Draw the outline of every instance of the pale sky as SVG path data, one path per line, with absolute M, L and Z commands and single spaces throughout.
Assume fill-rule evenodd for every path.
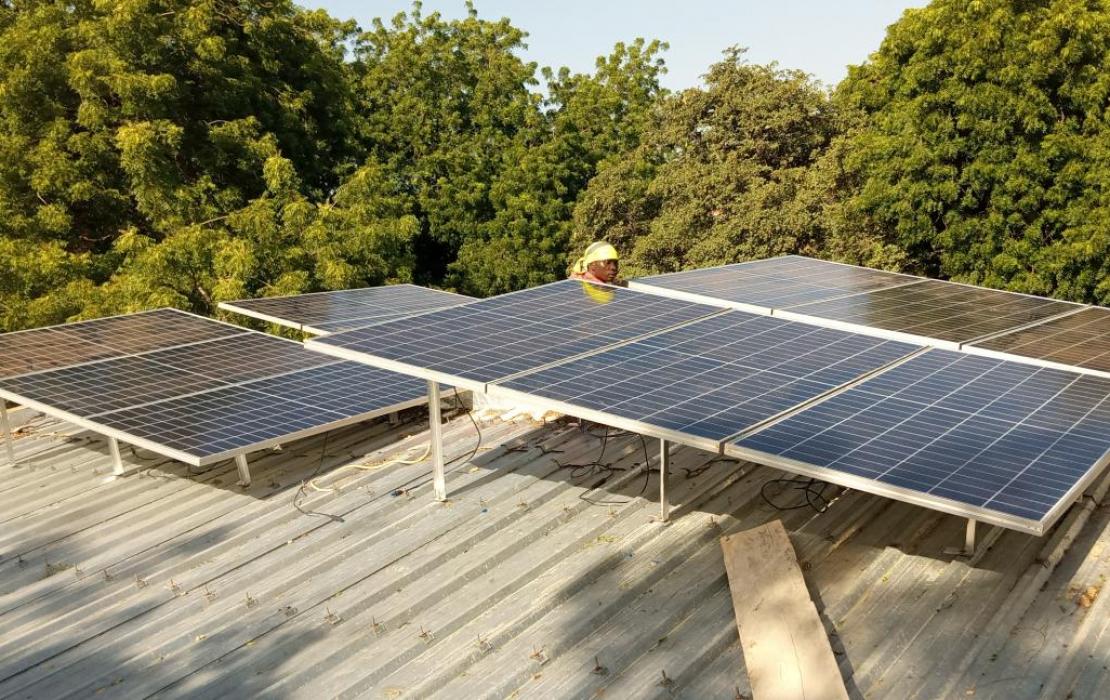
M 897 20 L 906 8 L 926 6 L 926 0 L 686 0 L 678 2 L 617 0 L 561 0 L 557 2 L 517 0 L 475 0 L 479 16 L 490 20 L 508 16 L 515 26 L 529 33 L 527 50 L 522 58 L 553 67 L 566 66 L 577 72 L 592 72 L 596 56 L 607 54 L 618 40 L 628 42 L 638 37 L 666 40 L 671 46 L 664 56 L 669 71 L 662 83 L 673 90 L 698 85 L 709 65 L 719 60 L 724 49 L 732 45 L 748 46 L 748 59 L 756 64 L 777 61 L 782 67 L 802 69 L 832 87 L 847 74 L 847 65 L 861 63 L 880 46 L 887 26 Z M 322 7 L 340 19 L 354 18 L 364 28 L 375 15 L 387 19 L 412 7 L 408 0 L 295 0 L 304 7 Z M 465 17 L 464 0 L 427 0 L 422 7 L 425 15 L 437 10 L 447 18 Z

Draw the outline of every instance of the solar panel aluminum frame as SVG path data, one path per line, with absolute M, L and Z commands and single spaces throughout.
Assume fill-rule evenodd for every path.
M 976 343 L 982 343 L 1014 333 L 1027 330 L 1077 314 L 1090 309 L 1100 308 L 1090 305 L 1085 305 L 1072 311 L 1001 332 L 992 334 L 962 344 L 960 350 L 969 354 L 1032 365 L 1046 368 L 1081 373 L 1099 377 L 1110 378 L 1110 372 L 1101 370 L 1047 360 L 1023 355 L 979 347 Z
M 95 433 L 145 449 L 192 466 L 201 467 L 229 459 L 368 420 L 427 403 L 427 397 L 421 397 L 321 425 L 216 454 L 199 457 L 114 428 L 109 427 L 7 390 L 0 389 L 0 399 L 19 405 L 25 406 L 68 422 Z M 147 353 L 194 345 L 208 341 L 196 341 L 188 343 L 151 349 L 142 353 L 125 353 L 116 357 L 75 363 L 66 367 L 73 367 L 99 363 L 111 359 L 128 356 L 141 356 Z M 238 331 L 237 335 L 257 333 L 234 324 L 175 309 L 181 313 L 225 326 Z M 165 399 L 170 400 L 244 385 L 264 378 L 256 378 L 248 381 L 228 384 L 217 388 Z M 64 369 L 65 367 L 54 367 L 13 376 L 25 376 Z M 121 318 L 151 312 L 156 310 L 102 317 L 106 319 Z M 27 332 L 52 328 L 64 328 L 67 324 L 56 324 L 39 329 L 30 329 L 16 332 Z M 271 338 L 301 346 L 297 341 L 261 334 Z
M 346 360 L 353 361 L 405 375 L 424 379 L 430 382 L 438 383 L 482 393 L 486 392 L 488 383 L 476 380 L 472 380 L 450 374 L 424 368 L 414 365 L 364 353 L 321 343 L 315 343 L 313 339 L 309 339 L 303 344 L 309 349 Z
M 628 288 L 685 301 L 717 306 L 764 315 L 779 315 L 781 308 L 723 299 L 718 297 L 653 285 L 638 279 L 628 281 Z M 831 261 L 792 254 L 747 261 L 719 267 L 741 267 L 748 264 L 795 258 L 818 261 L 829 264 L 855 269 L 874 271 L 873 269 L 836 261 Z M 892 289 L 917 284 L 926 280 L 926 278 L 915 277 L 904 273 L 890 273 L 907 277 L 907 281 L 901 284 L 892 285 L 882 289 Z M 830 301 L 868 292 L 853 291 L 821 300 Z M 856 328 L 840 328 L 840 330 L 859 332 Z M 792 320 L 805 320 L 809 322 L 810 316 L 803 319 L 789 319 Z M 887 338 L 895 340 L 907 340 L 903 338 Z M 914 339 L 909 342 L 920 342 Z
M 243 307 L 234 306 L 233 302 L 219 302 L 217 306 L 219 309 L 258 320 L 294 330 L 304 332 L 301 324 L 284 319 L 272 316 Z
M 502 386 L 499 382 L 508 381 L 516 377 L 507 378 L 488 384 L 487 395 L 495 397 L 541 405 L 561 413 L 654 438 L 724 455 L 727 444 L 741 436 L 752 433 L 848 389 L 926 352 L 929 348 L 920 348 L 915 351 L 863 374 L 843 384 L 833 387 L 803 402 L 769 417 L 754 425 L 746 427 L 718 440 L 703 438 L 679 431 L 660 427 L 600 410 L 581 407 L 574 404 Z M 626 343 L 605 347 L 602 352 L 611 350 Z
M 271 323 L 307 334 L 317 336 L 326 335 L 333 332 L 306 324 L 302 324 L 291 320 L 273 316 L 245 307 L 237 305 L 236 301 L 218 302 L 219 309 L 240 315 Z M 357 327 L 366 327 L 393 320 L 398 317 L 386 315 L 381 317 L 369 317 L 365 319 L 367 322 Z M 386 286 L 395 286 L 414 287 L 449 296 L 465 296 L 408 283 Z M 262 297 L 268 299 L 276 299 L 331 294 L 332 290 L 293 295 L 286 295 L 275 297 Z M 415 316 L 439 310 L 446 307 L 424 309 L 410 315 Z M 468 300 L 455 305 L 470 303 Z M 361 319 L 355 317 L 352 322 Z M 349 290 L 335 290 L 339 291 L 351 291 Z
M 507 381 L 530 373 L 539 371 L 574 360 L 590 356 L 667 331 L 711 317 L 720 312 L 715 312 L 706 316 L 690 320 L 664 329 L 658 330 L 586 351 L 574 356 L 559 359 L 488 382 L 470 379 L 418 366 L 320 342 L 315 338 L 307 339 L 304 344 L 306 348 L 346 360 L 350 360 L 429 381 L 487 394 L 488 387 L 499 381 Z M 433 309 L 406 317 L 410 319 L 444 310 Z M 529 291 L 531 287 L 500 295 L 504 297 Z M 603 283 L 590 283 L 594 285 L 625 289 Z
M 951 350 L 965 350 L 974 343 L 981 342 L 994 337 L 1065 317 L 1083 310 L 1083 306 L 1002 331 L 993 332 L 962 341 L 951 341 L 899 331 L 896 331 L 815 316 L 790 310 L 804 305 L 774 310 L 772 315 L 779 318 L 801 322 L 898 341 L 929 345 L 937 348 Z M 1039 299 L 1047 299 L 1047 297 L 1011 292 L 944 280 L 938 280 L 946 283 L 980 290 L 999 291 Z M 999 359 L 1013 360 L 1020 356 L 1007 355 Z M 892 287 L 886 289 L 900 289 L 917 283 Z M 1072 366 L 1062 365 L 1057 368 L 1075 370 Z M 869 294 L 873 292 L 861 292 L 857 295 Z M 923 278 L 920 282 L 930 281 Z
M 1044 535 L 1073 503 L 1077 501 L 1085 490 L 1110 463 L 1110 451 L 1103 455 L 1093 468 L 1069 490 L 1041 521 L 1037 521 L 966 504 L 945 497 L 935 496 L 828 468 L 739 446 L 734 443 L 724 445 L 723 455 L 771 466 L 791 473 L 816 479 L 882 497 L 907 503 L 928 509 L 1038 536 Z
M 961 341 L 950 341 L 909 333 L 884 329 L 810 315 L 792 310 L 814 302 L 783 307 L 768 307 L 732 301 L 692 292 L 675 290 L 634 280 L 629 282 L 629 288 L 681 300 L 736 309 L 824 327 L 878 337 L 889 340 L 919 344 L 950 350 L 965 350 L 972 344 L 1000 335 L 1061 318 L 1088 308 L 1077 304 L 1077 308 L 1017 327 Z M 930 281 L 930 278 L 914 277 L 905 282 L 875 291 L 884 291 L 903 288 Z M 859 290 L 819 301 L 826 302 L 873 293 Z M 807 256 L 786 255 L 734 264 L 740 266 L 752 263 L 796 257 L 810 260 Z M 944 280 L 945 283 L 980 290 L 990 290 L 989 288 L 958 282 Z M 873 269 L 834 261 L 821 261 L 831 264 L 866 270 Z M 1048 299 L 1036 295 L 1000 290 L 992 290 L 1037 299 Z M 1056 365 L 1055 368 L 1075 370 L 1071 365 Z M 1017 360 L 1017 355 L 1006 355 L 1000 358 Z
M 98 434 L 150 451 L 195 467 L 203 467 L 239 456 L 274 447 L 318 434 L 366 421 L 401 410 L 422 405 L 428 401 L 425 396 L 363 414 L 349 417 L 318 426 L 220 453 L 201 457 L 161 445 L 150 440 L 79 417 L 70 413 L 4 390 L 0 390 L 0 398 L 37 410 Z M 219 389 L 227 389 L 238 385 L 227 385 Z
M 818 317 L 786 310 L 775 310 L 771 315 L 780 319 L 798 322 L 890 340 L 916 344 L 923 344 L 942 349 L 959 351 L 964 343 L 939 339 L 898 331 L 889 330 L 842 321 Z

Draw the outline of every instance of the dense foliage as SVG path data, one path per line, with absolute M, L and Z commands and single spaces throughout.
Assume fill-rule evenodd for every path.
M 843 194 L 851 210 L 903 252 L 912 271 L 1014 290 L 1105 303 L 1110 299 L 1110 113 L 1110 9 L 1102 0 L 937 0 L 924 9 L 910 11 L 890 29 L 881 48 L 868 63 L 853 70 L 839 88 L 844 102 L 863 111 L 863 126 L 851 136 L 851 152 L 846 162 L 858 185 Z
M 730 49 L 706 73 L 704 86 L 669 95 L 660 86 L 664 44 L 639 40 L 619 44 L 588 74 L 539 67 L 520 58 L 527 35 L 508 20 L 484 20 L 473 7 L 458 21 L 414 9 L 363 29 L 283 0 L 0 0 L 0 331 L 165 304 L 212 314 L 219 300 L 414 280 L 484 296 L 560 278 L 575 253 L 596 238 L 608 238 L 624 252 L 628 275 L 798 252 L 1086 301 L 1110 302 L 1110 168 L 1110 10 L 1102 0 L 937 0 L 894 23 L 879 50 L 831 93 L 803 73 L 745 62 L 742 49 Z

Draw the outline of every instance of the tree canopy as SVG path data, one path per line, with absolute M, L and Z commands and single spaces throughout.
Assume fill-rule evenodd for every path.
M 1011 290 L 1105 303 L 1110 299 L 1110 187 L 1110 112 L 1110 9 L 1100 0 L 936 0 L 927 7 L 910 11 L 890 29 L 880 49 L 841 84 L 838 98 L 861 113 L 860 127 L 852 134 L 845 162 L 856 186 L 842 193 L 850 212 L 904 252 L 907 266 L 913 271 Z
M 0 331 L 169 304 L 211 314 L 220 300 L 411 281 L 487 296 L 557 279 L 590 240 L 607 239 L 623 250 L 626 276 L 796 252 L 1082 301 L 1110 301 L 1109 169 L 1110 11 L 1101 0 L 939 0 L 903 15 L 874 54 L 832 92 L 801 71 L 748 63 L 741 48 L 728 48 L 698 86 L 671 95 L 661 87 L 666 44 L 639 38 L 619 43 L 586 74 L 524 61 L 527 33 L 507 19 L 486 20 L 471 3 L 460 20 L 413 8 L 364 28 L 282 0 L 0 0 Z

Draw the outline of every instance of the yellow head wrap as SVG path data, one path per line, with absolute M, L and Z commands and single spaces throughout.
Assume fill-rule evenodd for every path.
M 593 243 L 588 247 L 583 255 L 574 264 L 573 271 L 577 274 L 584 274 L 591 263 L 610 260 L 619 260 L 619 256 L 616 249 L 608 243 L 603 241 L 598 241 Z

